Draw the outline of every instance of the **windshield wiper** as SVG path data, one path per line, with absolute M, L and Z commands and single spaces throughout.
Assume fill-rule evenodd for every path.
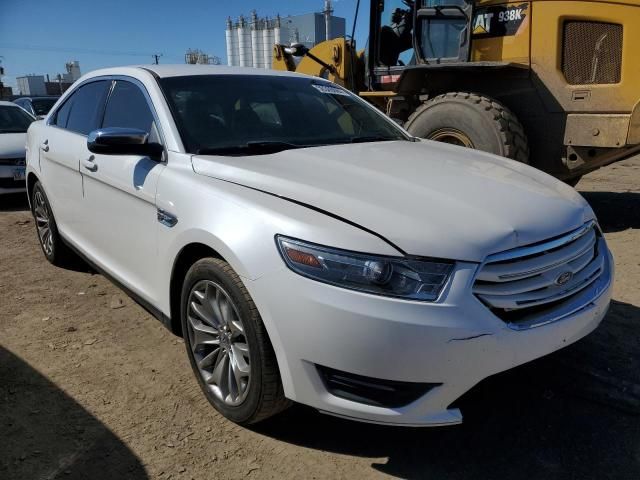
M 309 147 L 306 145 L 301 145 L 280 141 L 250 141 L 243 145 L 238 145 L 202 148 L 197 151 L 197 154 L 206 155 L 256 155 L 274 153 L 286 150 Z

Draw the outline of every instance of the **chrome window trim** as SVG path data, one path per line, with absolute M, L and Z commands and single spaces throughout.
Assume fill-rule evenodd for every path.
M 55 110 L 52 109 L 47 116 L 45 122 L 46 126 L 49 126 L 74 133 L 86 137 L 87 135 L 71 130 L 67 128 L 63 128 L 51 123 L 54 117 L 56 117 L 58 112 L 81 87 L 93 82 L 109 80 L 108 76 L 102 76 L 100 77 L 93 77 L 86 80 L 76 85 L 71 89 L 67 90 L 64 95 L 61 99 L 65 99 L 60 104 L 56 106 Z
M 521 247 L 490 255 L 484 260 L 483 264 L 512 260 L 519 258 L 537 254 L 553 249 L 557 248 L 572 242 L 583 236 L 596 226 L 596 220 L 591 220 L 578 228 L 557 239 L 542 243 Z
M 134 77 L 123 75 L 113 75 L 108 77 L 111 78 L 113 83 L 106 99 L 99 128 L 102 128 L 102 122 L 103 124 L 107 105 L 118 81 L 125 81 L 136 85 L 143 95 L 153 117 L 164 152 L 160 163 L 167 163 L 168 158 L 168 154 L 165 137 L 158 115 L 147 89 L 141 81 Z
M 96 128 L 102 128 L 102 125 L 107 105 L 115 87 L 116 81 L 125 81 L 136 85 L 142 93 L 151 112 L 164 150 L 160 163 L 166 164 L 168 159 L 168 152 L 164 133 L 157 112 L 149 94 L 144 84 L 138 79 L 134 77 L 126 75 L 105 75 L 87 79 L 75 86 L 66 94 L 63 102 L 58 105 L 54 111 L 50 112 L 45 123 L 48 127 L 52 127 L 82 136 L 87 138 L 87 135 L 64 128 L 58 126 L 51 123 L 52 119 L 56 116 L 58 112 L 75 93 L 83 86 L 96 81 L 112 81 L 104 103 L 100 117 L 100 125 Z

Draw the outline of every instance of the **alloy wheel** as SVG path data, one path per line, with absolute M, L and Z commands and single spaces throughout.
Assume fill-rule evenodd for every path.
M 51 228 L 51 220 L 48 207 L 41 191 L 37 190 L 34 196 L 34 215 L 39 237 L 43 250 L 47 256 L 51 256 L 53 252 L 53 238 Z
M 194 285 L 190 292 L 187 307 L 187 327 L 191 351 L 203 382 L 214 395 L 228 406 L 239 406 L 245 399 L 249 390 L 251 375 L 249 348 L 244 327 L 236 306 L 228 294 L 221 286 L 210 280 L 202 280 Z

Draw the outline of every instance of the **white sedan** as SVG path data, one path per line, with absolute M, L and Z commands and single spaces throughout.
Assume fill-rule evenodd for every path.
M 345 418 L 395 425 L 444 425 L 460 423 L 462 414 L 450 404 L 483 378 L 547 354 L 580 339 L 597 327 L 610 304 L 613 261 L 590 206 L 571 188 L 528 166 L 469 149 L 417 140 L 358 97 L 322 79 L 292 74 L 222 67 L 186 65 L 112 68 L 85 75 L 62 97 L 45 120 L 29 128 L 27 176 L 30 199 L 43 251 L 49 261 L 62 266 L 75 251 L 113 280 L 176 334 L 183 335 L 191 365 L 206 397 L 222 415 L 240 424 L 253 423 L 283 410 L 293 400 Z
M 26 133 L 29 125 L 36 119 L 15 104 L 10 102 L 0 101 L 0 195 L 8 193 L 24 192 L 26 188 L 25 175 L 25 155 Z

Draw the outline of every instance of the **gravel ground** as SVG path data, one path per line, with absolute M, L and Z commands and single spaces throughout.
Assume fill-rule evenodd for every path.
M 616 259 L 615 301 L 603 325 L 586 339 L 551 356 L 484 381 L 458 401 L 466 418 L 462 426 L 426 429 L 406 429 L 360 424 L 326 416 L 298 405 L 279 416 L 249 429 L 238 427 L 219 416 L 203 398 L 189 367 L 182 340 L 171 334 L 106 279 L 79 266 L 76 271 L 57 269 L 46 262 L 38 247 L 34 225 L 22 196 L 0 198 L 0 479 L 76 478 L 81 479 L 375 478 L 520 479 L 640 479 L 640 246 L 640 157 L 602 169 L 584 178 L 577 187 L 596 210 Z

